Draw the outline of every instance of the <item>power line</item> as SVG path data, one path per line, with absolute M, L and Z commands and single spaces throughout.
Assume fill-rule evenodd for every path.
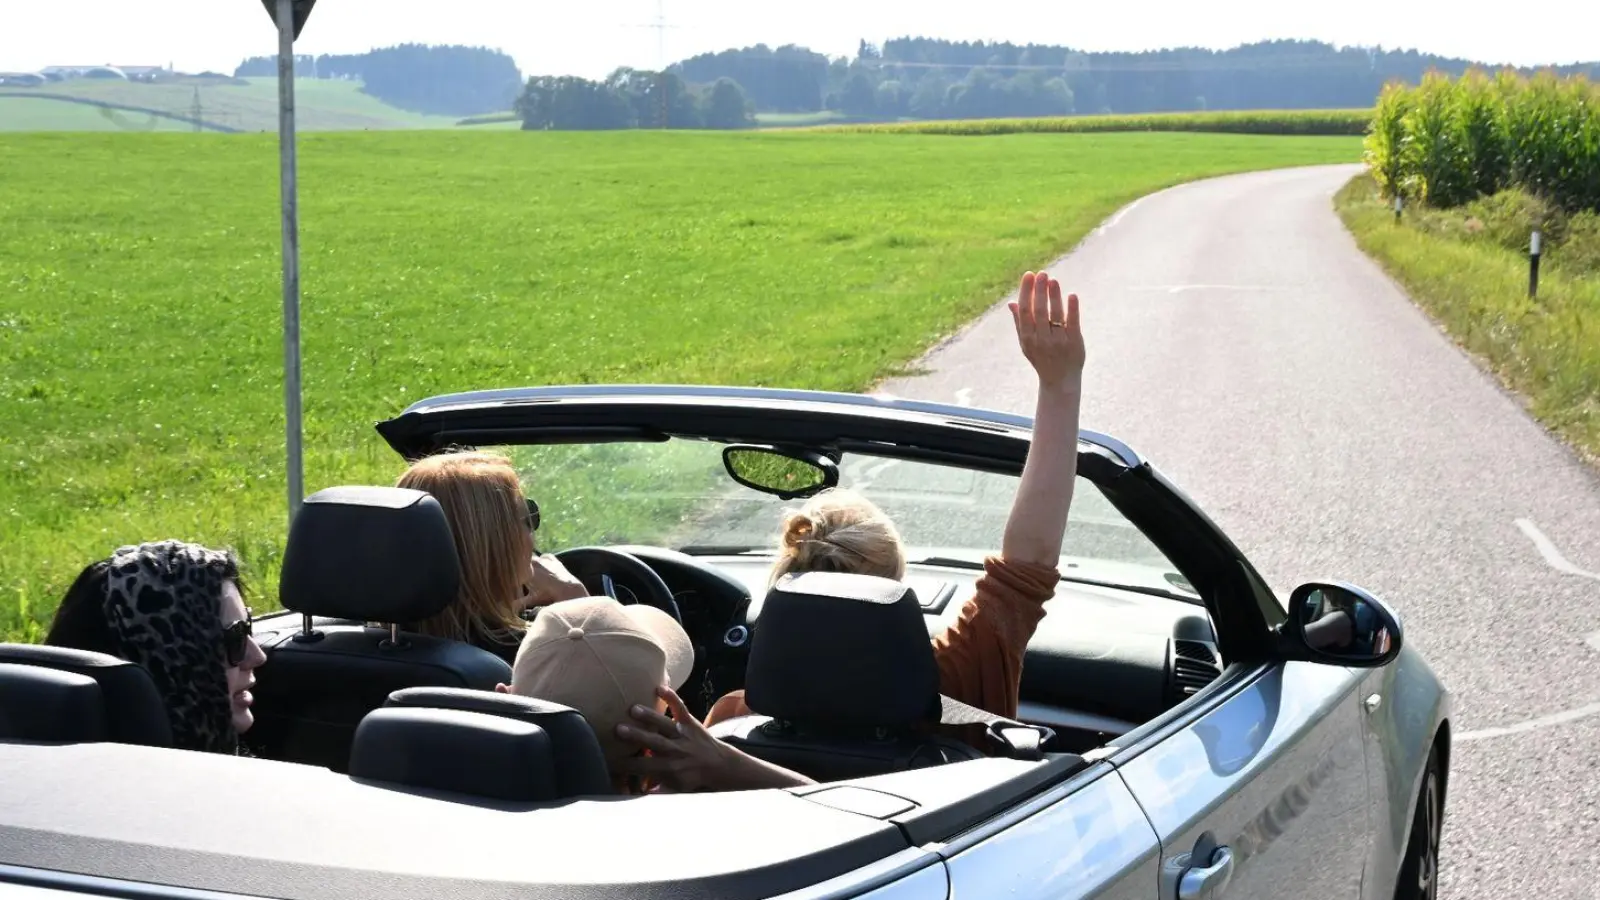
M 664 0 L 657 0 L 657 13 L 655 21 L 649 24 L 633 26 L 653 29 L 657 32 L 658 46 L 657 91 L 660 96 L 660 127 L 664 130 L 670 127 L 669 117 L 670 105 L 665 40 L 666 29 L 679 27 L 668 23 L 664 9 Z

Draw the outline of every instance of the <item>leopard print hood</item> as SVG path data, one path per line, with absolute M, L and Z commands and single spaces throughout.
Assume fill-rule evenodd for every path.
M 119 548 L 111 558 L 106 581 L 105 618 L 126 659 L 147 669 L 165 702 L 177 748 L 235 754 L 241 749 L 233 724 L 223 656 L 219 600 L 225 582 L 238 577 L 237 563 L 230 554 L 175 540 Z

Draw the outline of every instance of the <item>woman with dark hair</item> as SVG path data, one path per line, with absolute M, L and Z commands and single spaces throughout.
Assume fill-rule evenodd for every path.
M 253 725 L 250 688 L 255 684 L 254 670 L 267 661 L 264 652 L 253 639 L 250 614 L 243 601 L 238 561 L 229 553 L 175 540 L 120 547 L 111 557 L 91 564 L 80 573 L 58 609 L 44 643 L 108 654 L 138 664 L 150 674 L 165 704 L 177 748 L 224 753 L 242 753 L 239 736 Z

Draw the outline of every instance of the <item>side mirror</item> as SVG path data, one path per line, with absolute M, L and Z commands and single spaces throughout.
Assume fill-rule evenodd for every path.
M 1293 658 L 1360 668 L 1381 667 L 1394 659 L 1402 646 L 1402 631 L 1398 618 L 1379 598 L 1356 586 L 1339 582 L 1312 582 L 1298 586 L 1291 595 L 1288 610 L 1288 620 L 1281 628 L 1287 654 Z
M 731 477 L 741 485 L 788 500 L 809 497 L 838 484 L 839 472 L 833 460 L 821 454 L 804 451 L 790 451 L 767 446 L 741 444 L 726 446 L 723 451 L 724 466 Z

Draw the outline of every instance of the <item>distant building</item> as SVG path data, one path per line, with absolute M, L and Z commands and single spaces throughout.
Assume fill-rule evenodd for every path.
M 141 81 L 152 81 L 163 75 L 176 75 L 171 66 L 124 65 L 120 66 L 107 64 L 90 66 L 48 66 L 40 70 L 38 74 L 48 80 L 55 81 L 80 78 L 119 79 Z
M 30 73 L 0 72 L 0 86 L 17 87 L 37 87 L 46 83 L 46 78 L 40 74 Z

